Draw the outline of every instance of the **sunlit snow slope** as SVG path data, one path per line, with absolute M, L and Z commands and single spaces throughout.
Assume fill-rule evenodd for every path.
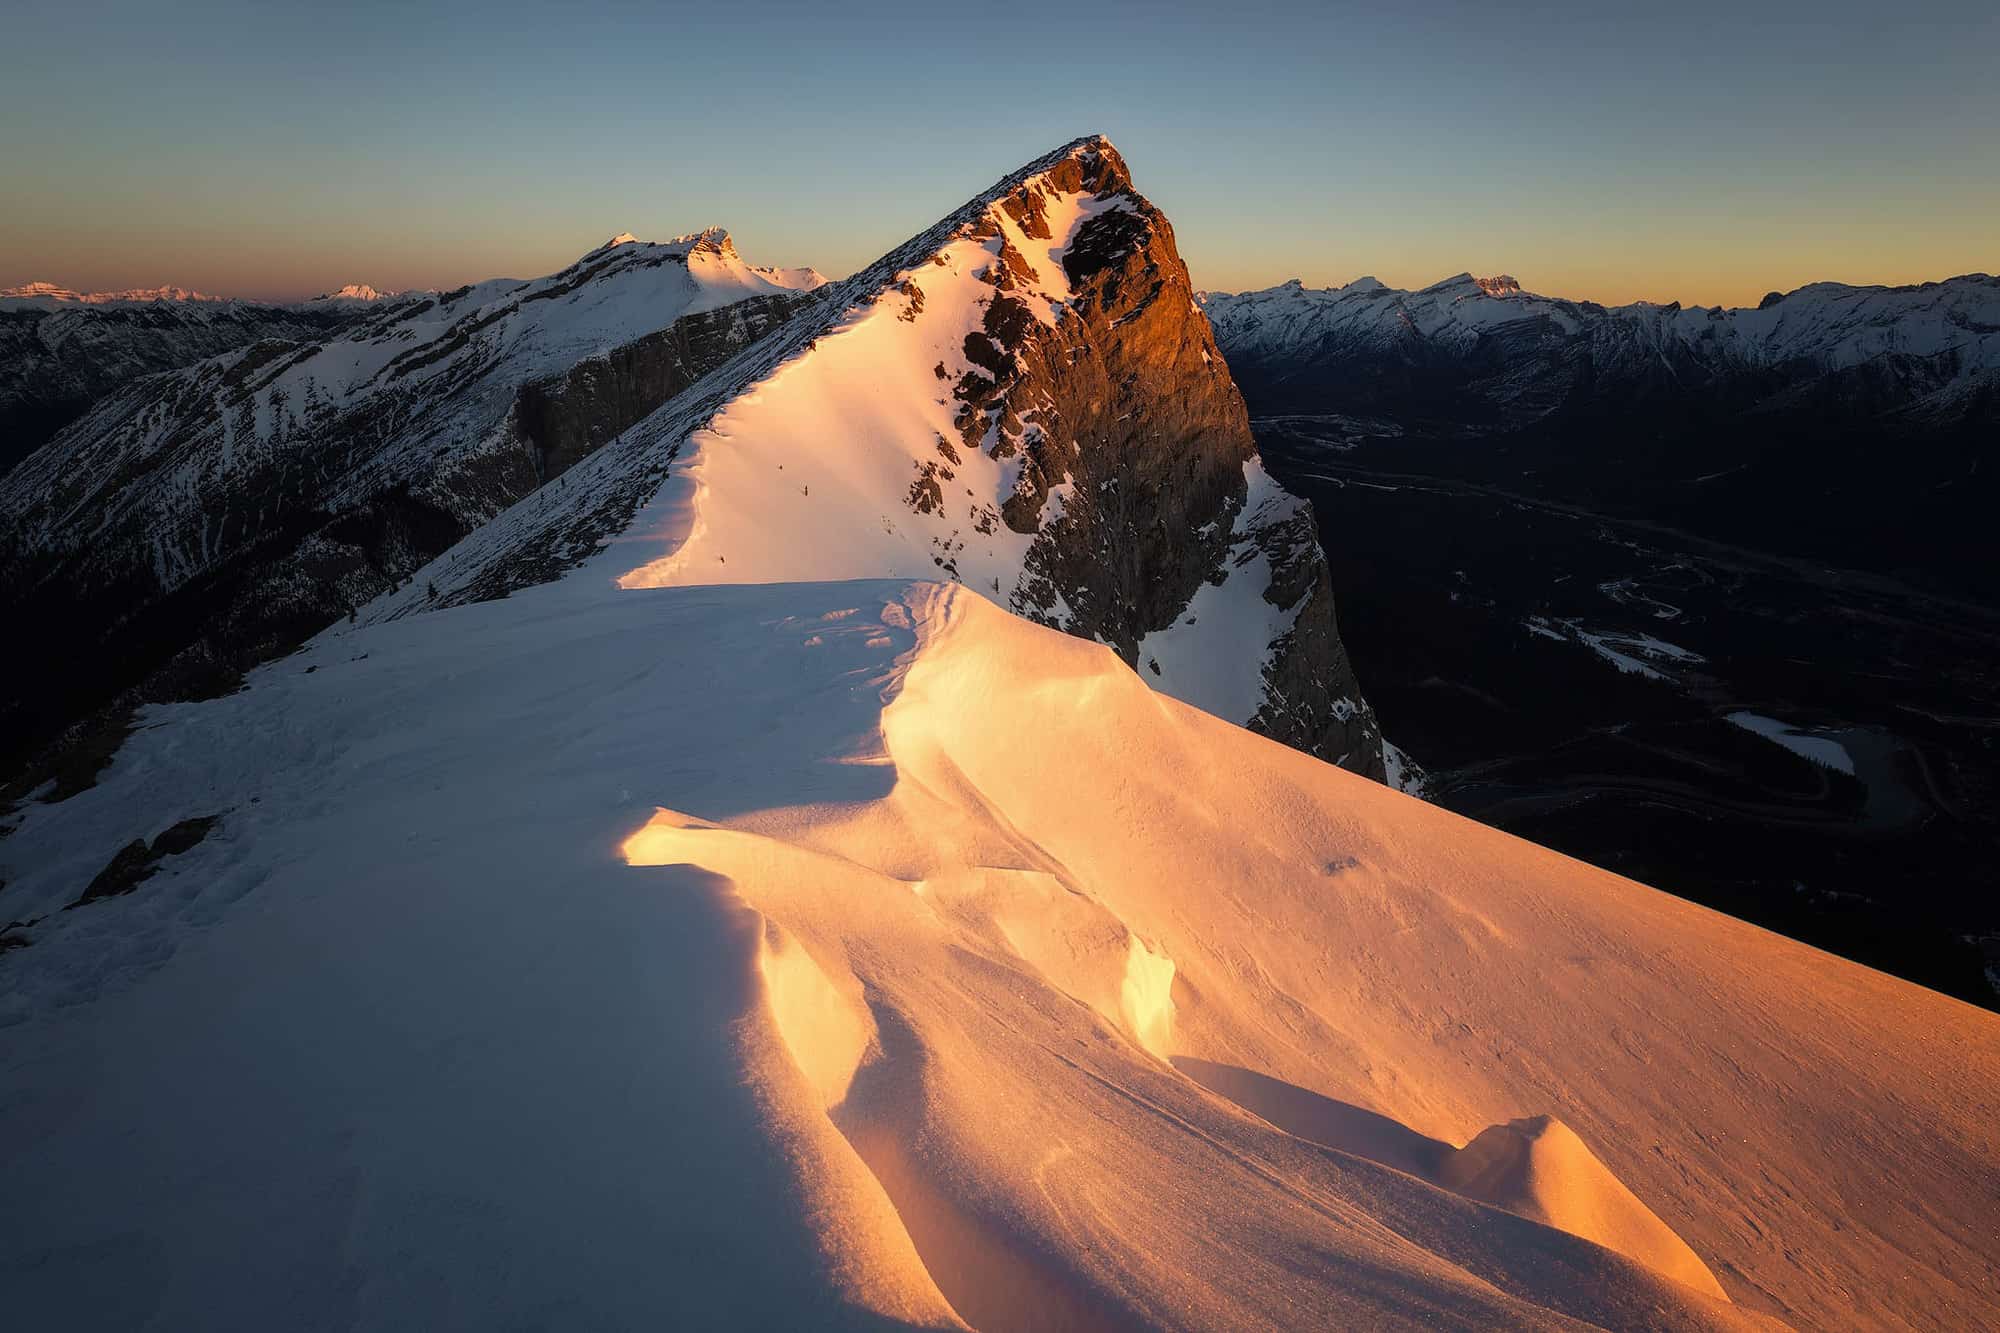
M 1115 648 L 1018 617 L 972 580 L 850 579 L 849 550 L 901 559 L 893 535 L 794 540 L 809 519 L 728 509 L 721 480 L 813 466 L 812 441 L 837 441 L 854 476 L 914 468 L 890 413 L 929 423 L 930 404 L 883 404 L 880 431 L 784 408 L 846 339 L 899 339 L 848 288 L 819 324 L 774 335 L 463 542 L 407 587 L 212 701 L 152 707 L 93 788 L 7 814 L 0 855 L 0 1310 L 26 1328 L 959 1327 L 1004 1328 L 1959 1328 L 2000 1322 L 2000 1019 L 1462 820 L 1159 693 Z M 1252 469 L 1209 538 L 1240 572 L 1262 555 L 1278 583 L 1297 547 L 1232 535 L 1273 501 Z M 883 266 L 920 264 L 990 206 L 978 200 Z M 677 448 L 703 429 L 690 482 L 672 481 Z M 1007 477 L 988 455 L 963 474 L 980 487 Z
M 1993 1320 L 2000 1019 L 1450 816 L 1153 693 L 1107 649 L 1027 623 L 951 585 L 871 582 L 622 590 L 583 576 L 494 601 L 329 635 L 230 698 L 157 710 L 93 791 L 30 811 L 0 849 L 11 912 L 40 920 L 0 967 L 0 1271 L 19 1327 L 633 1327 L 642 1323 L 1198 1327 L 1753 1327 L 1769 1311 L 1807 1327 L 1968 1327 Z M 221 822 L 129 894 L 65 911 L 120 844 L 216 813 Z
M 1364 774 L 1384 775 L 1382 740 L 1338 638 L 1330 583 L 1309 506 L 1276 486 L 1259 462 L 1242 400 L 1197 306 L 1167 218 L 1135 188 L 1124 160 L 1107 140 L 1091 135 L 1025 166 L 841 284 L 771 338 L 751 347 L 580 463 L 554 487 L 508 513 L 363 614 L 384 619 L 554 578 L 607 543 L 643 539 L 662 552 L 620 578 L 627 587 L 888 577 L 951 579 L 1032 620 L 1107 644 L 1166 693 Z

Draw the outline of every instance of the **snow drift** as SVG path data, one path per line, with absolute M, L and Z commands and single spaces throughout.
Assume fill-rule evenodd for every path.
M 16 1316 L 89 1328 L 145 1323 L 481 1326 L 531 1310 L 559 1323 L 713 1322 L 1235 1326 L 1746 1326 L 1765 1310 L 1806 1325 L 1938 1326 L 1990 1314 L 2000 1019 L 1460 820 L 1155 694 L 1107 649 L 1024 622 L 955 586 L 880 582 L 626 590 L 583 576 L 495 601 L 329 635 L 230 698 L 158 710 L 93 791 L 29 812 L 1 848 L 12 912 L 39 919 L 3 968 L 0 1256 Z M 116 846 L 215 813 L 215 830 L 126 896 L 67 910 Z
M 14 813 L 0 852 L 10 924 L 0 942 L 0 1271 L 10 1316 L 29 1327 L 380 1327 L 1579 1327 L 1958 1326 L 2000 1319 L 1992 1238 L 2000 1225 L 2000 1019 L 1457 818 L 1156 692 L 1113 648 L 1018 617 L 965 584 L 900 578 L 724 583 L 662 576 L 692 541 L 640 445 L 659 425 L 586 458 L 567 497 L 531 499 L 432 568 L 513 595 L 446 606 L 406 590 L 212 701 L 152 708 L 94 788 Z M 698 385 L 700 422 L 774 410 L 798 347 L 762 401 Z

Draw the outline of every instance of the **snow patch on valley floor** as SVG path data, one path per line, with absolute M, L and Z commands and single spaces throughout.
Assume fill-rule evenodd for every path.
M 1672 681 L 1671 668 L 1699 665 L 1707 660 L 1703 655 L 1639 631 L 1589 629 L 1576 619 L 1555 620 L 1542 616 L 1531 616 L 1522 621 L 1522 627 L 1532 635 L 1561 642 L 1577 642 L 1624 673 L 1664 682 Z
M 1856 773 L 1854 758 L 1844 746 L 1829 737 L 1800 730 L 1773 718 L 1746 710 L 1737 710 L 1724 715 L 1730 723 L 1759 735 L 1815 763 L 1851 776 Z

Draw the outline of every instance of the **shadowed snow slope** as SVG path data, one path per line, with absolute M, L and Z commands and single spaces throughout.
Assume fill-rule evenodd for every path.
M 39 919 L 0 969 L 0 1284 L 19 1327 L 327 1328 L 548 1326 L 1540 1327 L 1957 1326 L 1995 1322 L 2000 1019 L 1472 824 L 1153 693 L 1106 648 L 1023 621 L 956 586 L 895 581 L 624 590 L 579 576 L 496 600 L 329 633 L 225 699 L 153 709 L 95 789 L 27 811 L 0 849 L 10 916 Z M 129 893 L 66 911 L 121 846 L 215 813 L 221 821 Z

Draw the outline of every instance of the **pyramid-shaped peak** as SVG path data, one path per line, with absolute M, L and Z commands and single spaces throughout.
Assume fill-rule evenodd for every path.
M 1130 173 L 1122 157 L 1109 139 L 1099 133 L 1075 139 L 1024 167 L 998 189 L 996 194 L 1005 194 L 1007 189 L 1042 175 L 1049 175 L 1057 187 L 1065 192 L 1086 190 L 1099 194 L 1128 192 L 1132 184 Z

